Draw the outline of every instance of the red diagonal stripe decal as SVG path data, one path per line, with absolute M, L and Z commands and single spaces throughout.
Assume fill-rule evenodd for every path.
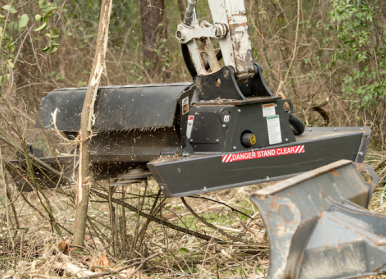
M 261 150 L 245 152 L 222 155 L 222 162 L 225 163 L 241 161 L 246 160 L 263 158 L 279 156 L 295 154 L 304 153 L 305 151 L 305 146 L 303 145 L 296 145 L 298 146 L 293 146 L 278 148 Z

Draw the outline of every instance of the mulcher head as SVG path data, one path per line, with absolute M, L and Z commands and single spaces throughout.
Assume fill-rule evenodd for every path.
M 219 71 L 206 76 L 196 76 L 196 84 L 188 83 L 152 85 L 112 86 L 99 88 L 95 109 L 95 120 L 91 142 L 90 158 L 92 175 L 94 180 L 113 178 L 128 174 L 135 180 L 142 178 L 132 176 L 133 170 L 149 171 L 157 181 L 164 195 L 170 197 L 177 197 L 283 179 L 344 159 L 360 163 L 364 159 L 371 132 L 369 128 L 364 127 L 342 128 L 304 128 L 303 123 L 292 114 L 293 106 L 290 100 L 274 96 L 265 85 L 260 65 L 255 64 L 255 76 L 246 82 L 236 80 L 232 68 L 226 67 Z M 36 128 L 59 131 L 71 140 L 76 138 L 80 127 L 80 120 L 86 88 L 56 89 L 43 99 Z M 78 148 L 75 143 L 72 153 L 64 156 L 40 158 L 40 162 L 35 159 L 34 164 L 35 176 L 47 187 L 55 187 L 71 180 L 78 175 L 71 169 L 77 162 Z M 12 174 L 16 176 L 26 170 L 26 163 L 22 160 L 8 162 L 13 165 Z M 60 173 L 54 174 L 40 163 L 45 162 Z M 63 175 L 70 179 L 60 179 Z

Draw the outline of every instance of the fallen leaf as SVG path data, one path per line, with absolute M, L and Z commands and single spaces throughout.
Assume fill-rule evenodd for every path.
M 58 246 L 60 252 L 61 251 L 63 254 L 68 255 L 69 245 L 67 241 L 61 241 Z
M 104 253 L 102 256 L 101 254 L 99 258 L 100 260 L 100 266 L 104 267 L 108 267 L 113 266 L 112 262 L 111 264 Z
M 97 258 L 87 258 L 85 261 L 85 263 L 92 269 L 90 270 L 100 272 L 103 270 L 101 269 L 95 268 L 99 266 L 100 266 L 99 262 Z

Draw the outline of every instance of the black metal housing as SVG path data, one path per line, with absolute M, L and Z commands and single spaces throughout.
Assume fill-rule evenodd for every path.
M 192 132 L 189 140 L 195 152 L 226 152 L 239 151 L 249 149 L 241 143 L 241 135 L 246 132 L 250 132 L 256 136 L 256 144 L 252 147 L 257 148 L 275 145 L 269 143 L 269 138 L 267 122 L 263 114 L 262 106 L 266 104 L 272 104 L 276 106 L 276 112 L 280 119 L 281 141 L 277 144 L 294 142 L 295 138 L 291 127 L 288 120 L 289 115 L 283 108 L 284 103 L 291 101 L 287 100 L 279 100 L 267 97 L 268 98 L 256 98 L 248 103 L 238 102 L 229 102 L 223 105 L 222 102 L 206 102 L 198 103 L 192 107 L 190 114 L 194 119 Z

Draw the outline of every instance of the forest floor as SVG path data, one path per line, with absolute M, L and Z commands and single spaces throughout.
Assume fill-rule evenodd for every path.
M 89 209 L 89 219 L 85 243 L 86 249 L 81 253 L 74 253 L 70 245 L 74 219 L 73 189 L 68 188 L 44 191 L 50 203 L 56 224 L 60 224 L 62 236 L 57 233 L 44 213 L 45 209 L 34 192 L 19 195 L 14 191 L 11 201 L 3 196 L 0 201 L 11 210 L 1 209 L 0 214 L 2 224 L 0 228 L 0 278 L 236 278 L 266 278 L 269 264 L 269 244 L 263 222 L 256 207 L 249 199 L 252 193 L 270 184 L 254 185 L 240 188 L 209 193 L 203 198 L 184 198 L 197 215 L 217 228 L 212 228 L 194 216 L 179 198 L 169 199 L 157 197 L 158 187 L 154 180 L 149 181 L 116 188 L 113 194 L 110 190 L 111 197 L 138 208 L 138 212 L 131 211 L 123 206 L 111 202 L 93 193 Z M 385 190 L 386 167 L 380 166 L 377 172 L 381 180 L 373 195 L 369 211 L 386 214 L 386 204 L 381 197 Z M 161 223 L 149 222 L 139 215 L 139 211 L 147 213 L 191 232 L 197 232 L 204 236 L 209 236 L 208 240 L 173 229 Z M 366 158 L 366 163 L 374 167 L 386 158 L 386 153 L 369 151 Z M 94 190 L 109 196 L 106 184 L 94 184 Z M 244 243 L 229 239 L 224 233 L 242 239 Z M 226 240 L 226 243 L 216 243 L 216 239 Z M 220 202 L 212 202 L 209 198 Z

